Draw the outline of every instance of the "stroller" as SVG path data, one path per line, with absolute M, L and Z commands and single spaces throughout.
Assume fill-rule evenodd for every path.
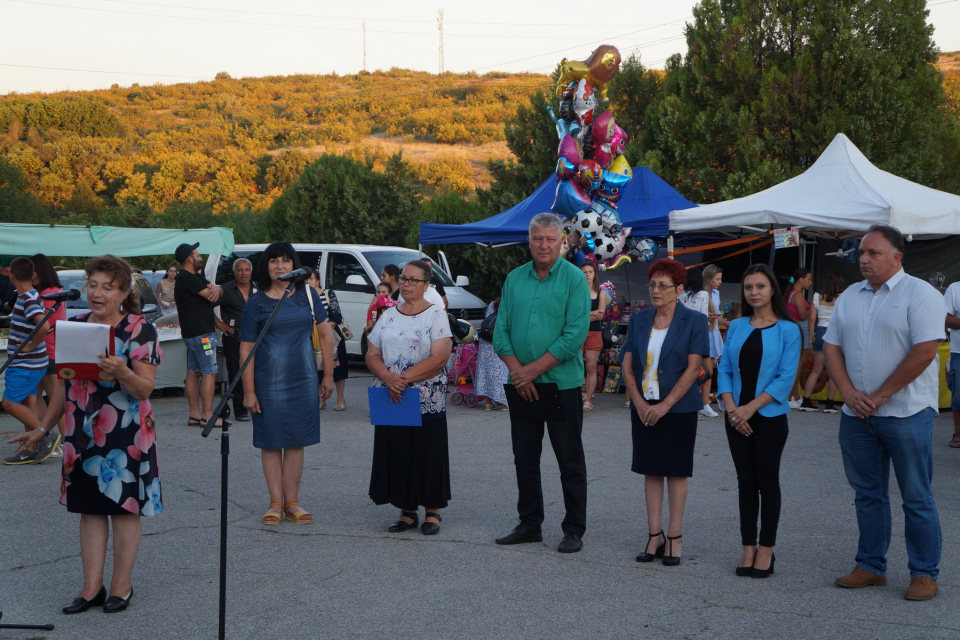
M 478 401 L 474 391 L 474 381 L 476 374 L 478 351 L 477 344 L 462 344 L 457 346 L 451 358 L 447 371 L 450 383 L 456 385 L 456 389 L 451 394 L 450 400 L 453 405 L 465 404 L 469 407 L 475 407 Z

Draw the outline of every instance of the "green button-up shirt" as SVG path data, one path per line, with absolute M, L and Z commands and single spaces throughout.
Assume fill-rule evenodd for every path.
M 549 352 L 561 362 L 539 376 L 535 382 L 556 383 L 560 390 L 581 387 L 583 379 L 583 360 L 581 350 L 589 330 L 590 295 L 585 276 L 580 269 L 561 258 L 551 269 L 545 279 L 541 280 L 532 261 L 512 271 L 507 277 L 503 286 L 493 343 L 495 351 L 500 356 L 513 355 L 525 366 Z

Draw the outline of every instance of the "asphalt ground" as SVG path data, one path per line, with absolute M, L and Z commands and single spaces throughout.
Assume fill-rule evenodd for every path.
M 853 568 L 857 534 L 852 492 L 844 476 L 837 438 L 839 416 L 793 412 L 782 468 L 783 506 L 774 576 L 764 581 L 734 577 L 739 547 L 736 479 L 720 417 L 701 421 L 683 531 L 683 562 L 678 568 L 634 562 L 647 537 L 641 477 L 631 472 L 630 425 L 622 396 L 600 395 L 585 419 L 584 436 L 589 484 L 587 529 L 581 554 L 557 554 L 563 509 L 558 469 L 547 439 L 542 464 L 547 509 L 543 543 L 500 548 L 493 541 L 516 525 L 516 488 L 507 413 L 460 406 L 448 410 L 453 498 L 437 536 L 425 537 L 417 530 L 392 535 L 385 530 L 398 516 L 395 508 L 374 506 L 367 495 L 373 436 L 365 403 L 368 374 L 358 366 L 347 386 L 348 411 L 322 413 L 322 443 L 308 449 L 300 502 L 315 515 L 314 525 L 265 526 L 259 521 L 269 501 L 248 422 L 231 429 L 227 638 L 409 638 L 960 638 L 960 548 L 957 538 L 960 515 L 960 450 L 946 448 L 953 431 L 949 412 L 936 419 L 934 489 L 945 537 L 939 597 L 924 603 L 901 599 L 909 580 L 898 491 L 892 486 L 893 524 L 887 587 L 842 591 L 832 581 Z M 183 397 L 155 400 L 164 508 L 159 517 L 143 519 L 144 533 L 134 577 L 135 596 L 127 612 L 107 616 L 97 609 L 72 617 L 60 613 L 82 586 L 77 517 L 58 504 L 59 460 L 21 467 L 0 466 L 0 606 L 4 623 L 56 624 L 54 632 L 0 630 L 0 638 L 215 638 L 217 632 L 220 469 L 220 435 L 202 439 L 198 428 L 186 426 L 188 408 Z M 20 426 L 3 413 L 0 428 L 4 443 Z

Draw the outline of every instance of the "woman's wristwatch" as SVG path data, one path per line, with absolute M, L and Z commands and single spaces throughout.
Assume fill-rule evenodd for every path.
M 50 435 L 50 431 L 47 431 L 42 425 L 38 425 L 37 429 L 42 433 L 43 433 L 43 437 L 41 440 L 45 439 Z

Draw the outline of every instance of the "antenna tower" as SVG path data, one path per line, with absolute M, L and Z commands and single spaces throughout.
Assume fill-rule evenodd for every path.
M 362 22 L 363 38 L 363 70 L 365 73 L 367 69 L 366 58 L 366 25 L 365 21 Z
M 439 33 L 439 74 L 444 74 L 444 59 L 443 36 L 443 24 L 444 10 L 442 9 L 438 10 L 437 26 Z

